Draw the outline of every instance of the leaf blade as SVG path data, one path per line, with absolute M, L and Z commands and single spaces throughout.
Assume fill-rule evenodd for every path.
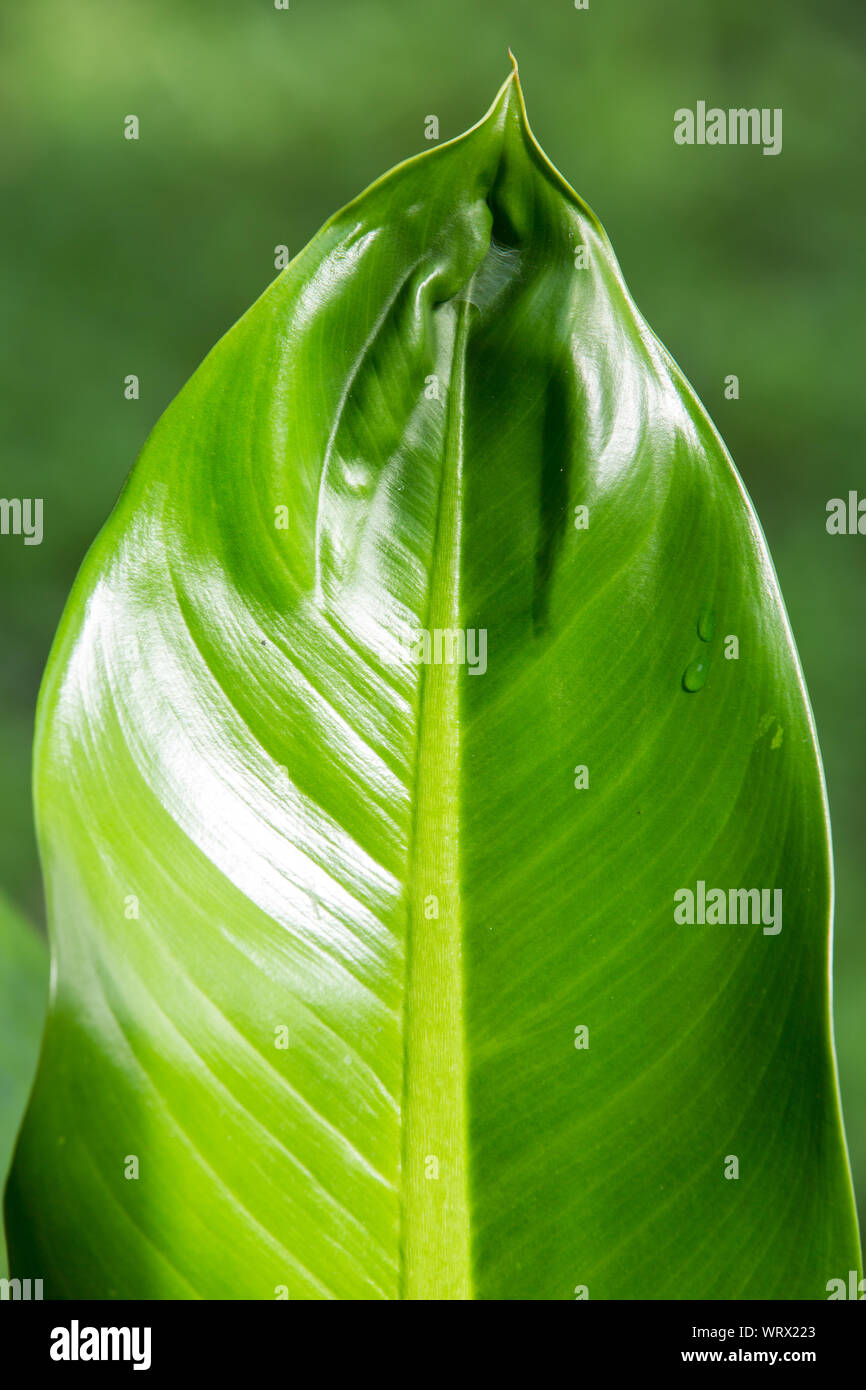
M 41 696 L 37 787 L 59 979 L 38 1086 L 17 1162 L 9 1212 L 21 1256 L 39 1256 L 62 1295 L 254 1297 L 476 1298 L 605 1297 L 822 1297 L 823 1282 L 857 1258 L 829 1035 L 826 951 L 830 872 L 824 796 L 808 702 L 766 548 L 741 484 L 702 408 L 631 303 L 603 230 L 533 143 L 513 77 L 478 128 L 386 176 L 335 218 L 214 350 L 157 427 L 72 597 Z M 693 882 L 762 883 L 783 869 L 794 889 L 793 951 L 769 937 L 675 931 L 672 894 Z M 404 643 L 416 632 L 486 632 L 489 669 L 407 660 Z M 707 644 L 713 656 L 704 689 L 687 694 L 682 675 Z M 723 1179 L 724 1147 L 745 1143 L 742 1179 Z M 796 1221 L 777 1201 L 769 1152 L 797 1203 Z M 721 628 L 737 627 L 744 663 L 723 660 Z M 696 630 L 708 601 L 720 614 L 714 648 Z M 52 1131 L 69 1139 L 61 1172 L 45 1157 Z M 38 1176 L 58 1186 L 58 1211 L 39 1210 Z M 575 762 L 592 770 L 586 794 L 572 785 Z M 780 1044 L 796 1062 L 790 1082 L 777 1062 Z M 591 1027 L 585 1056 L 572 1045 L 579 1024 Z M 635 1010 L 644 1010 L 649 1039 L 634 1036 Z M 291 1045 L 281 1053 L 268 1033 L 284 1027 Z M 131 1154 L 147 1177 L 123 1178 Z M 570 524 L 588 503 L 589 530 Z M 288 506 L 288 532 L 271 523 Z

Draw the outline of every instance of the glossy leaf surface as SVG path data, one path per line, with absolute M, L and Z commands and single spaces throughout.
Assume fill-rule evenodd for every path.
M 390 173 L 332 219 L 206 359 L 154 430 L 111 519 L 88 557 L 63 620 L 41 696 L 37 758 L 38 817 L 57 962 L 46 1047 L 7 1202 L 14 1260 L 44 1272 L 53 1296 L 396 1299 L 818 1298 L 858 1260 L 830 1037 L 827 967 L 831 876 L 823 784 L 803 681 L 764 541 L 740 481 L 702 407 L 633 306 L 602 228 L 534 144 L 513 75 L 480 126 Z M 781 925 L 690 925 L 675 921 L 676 893 L 706 889 L 782 891 Z

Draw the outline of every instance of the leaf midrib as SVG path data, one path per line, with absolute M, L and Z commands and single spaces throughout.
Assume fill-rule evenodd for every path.
M 416 791 L 410 862 L 404 1038 L 403 1134 L 401 1200 L 401 1297 L 410 1300 L 468 1300 L 472 1298 L 467 1169 L 461 898 L 459 887 L 459 666 L 446 662 L 421 666 Z M 463 462 L 463 427 L 466 346 L 471 308 L 468 295 L 455 303 L 450 379 L 447 385 L 447 415 L 427 628 L 455 629 L 460 626 L 459 584 Z M 438 900 L 438 918 L 424 915 L 431 894 Z M 430 1174 L 435 1159 L 439 1176 Z

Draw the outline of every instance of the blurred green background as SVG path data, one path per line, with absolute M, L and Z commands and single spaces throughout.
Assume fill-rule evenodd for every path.
M 0 14 L 0 176 L 3 330 L 0 495 L 45 498 L 45 539 L 40 548 L 0 541 L 0 885 L 38 923 L 44 911 L 30 808 L 29 771 L 34 703 L 48 648 L 74 575 L 150 428 L 208 350 L 274 276 L 274 246 L 296 253 L 330 214 L 396 162 L 424 148 L 424 117 L 436 114 L 445 140 L 480 118 L 517 54 L 532 126 L 544 149 L 605 223 L 638 306 L 687 373 L 725 437 L 757 507 L 774 556 L 811 693 L 826 765 L 837 852 L 836 1029 L 845 1113 L 861 1208 L 866 1198 L 866 865 L 863 785 L 866 778 L 866 537 L 828 537 L 825 503 L 865 483 L 863 432 L 866 12 L 861 0 L 703 0 L 592 0 L 585 12 L 564 0 L 292 0 L 286 12 L 267 0 L 7 0 Z M 702 99 L 711 105 L 784 108 L 784 152 L 772 159 L 755 147 L 678 147 L 673 142 L 673 111 Z M 127 114 L 140 117 L 139 142 L 122 138 Z M 140 376 L 140 400 L 124 400 L 126 374 Z M 739 375 L 740 400 L 724 400 L 724 377 Z

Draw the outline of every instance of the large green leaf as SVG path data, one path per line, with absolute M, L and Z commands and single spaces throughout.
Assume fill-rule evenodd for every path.
M 43 940 L 22 917 L 10 901 L 0 892 L 0 1191 L 5 1183 L 14 1144 L 36 1068 L 39 1045 L 44 1021 L 48 976 L 48 957 Z M 6 1273 L 5 1241 L 0 1229 L 0 1276 Z
M 802 677 L 766 547 L 742 485 L 699 402 L 632 304 L 601 226 L 533 143 L 513 75 L 479 127 L 395 170 L 334 218 L 217 346 L 158 424 L 76 584 L 46 674 L 38 720 L 37 803 L 57 969 L 45 1049 L 10 1188 L 8 1217 L 16 1267 L 41 1271 L 53 1296 L 520 1299 L 820 1297 L 859 1262 L 828 1022 L 831 864 L 821 771 Z M 685 925 L 674 920 L 675 893 L 707 888 L 782 890 L 782 925 Z M 486 633 L 486 659 L 423 661 L 418 633 Z

